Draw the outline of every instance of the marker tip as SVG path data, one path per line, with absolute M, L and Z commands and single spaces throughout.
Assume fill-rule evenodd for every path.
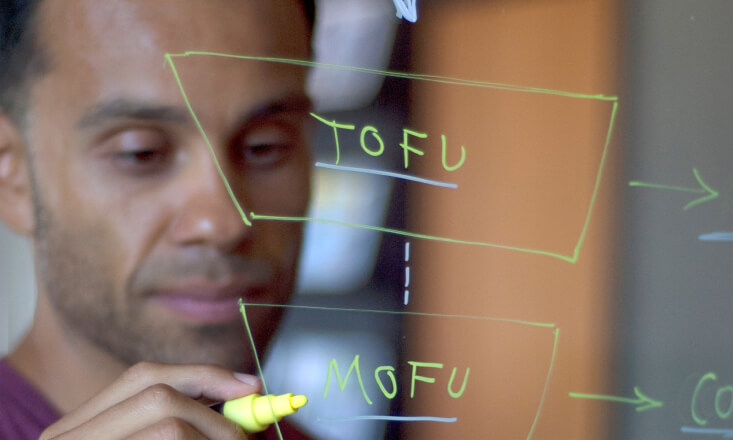
M 290 401 L 291 407 L 295 409 L 298 409 L 304 406 L 307 402 L 307 397 L 303 395 L 302 395 L 291 396 Z

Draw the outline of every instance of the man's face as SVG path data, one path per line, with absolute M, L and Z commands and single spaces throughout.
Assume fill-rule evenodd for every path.
M 184 90 L 211 145 L 211 152 L 187 108 L 165 53 L 196 51 L 303 59 L 308 57 L 307 25 L 295 0 L 66 0 L 44 1 L 38 13 L 39 44 L 49 56 L 50 71 L 32 84 L 27 135 L 32 158 L 37 223 L 35 249 L 41 285 L 74 337 L 87 338 L 128 364 L 144 359 L 163 362 L 211 362 L 237 369 L 252 369 L 251 351 L 237 306 L 238 297 L 253 303 L 285 303 L 292 289 L 301 233 L 299 224 L 288 222 L 257 222 L 246 227 L 229 195 L 213 158 L 214 153 L 244 212 L 293 216 L 303 215 L 309 196 L 309 157 L 303 131 L 309 104 L 304 94 L 304 69 L 272 63 L 203 56 L 174 59 Z M 260 351 L 280 319 L 276 308 L 250 307 L 247 318 Z

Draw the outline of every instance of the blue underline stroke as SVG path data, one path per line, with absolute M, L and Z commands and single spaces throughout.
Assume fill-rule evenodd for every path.
M 689 434 L 699 434 L 716 435 L 720 435 L 724 438 L 733 438 L 733 429 L 723 429 L 701 428 L 697 427 L 681 426 L 681 432 Z
M 386 416 L 377 415 L 373 416 L 353 416 L 329 418 L 317 418 L 317 421 L 322 422 L 339 422 L 352 421 L 375 420 L 397 421 L 410 422 L 429 422 L 452 423 L 457 422 L 457 417 L 448 418 L 444 417 L 438 417 L 420 416 L 416 417 L 402 416 Z
M 713 232 L 699 235 L 698 240 L 711 242 L 715 241 L 719 242 L 726 241 L 733 241 L 733 232 Z
M 417 182 L 437 186 L 455 189 L 459 186 L 454 183 L 450 183 L 427 179 L 417 177 L 408 175 L 385 171 L 361 168 L 327 164 L 326 163 L 316 162 L 315 165 L 316 167 L 342 171 L 346 171 L 379 175 L 414 181 Z

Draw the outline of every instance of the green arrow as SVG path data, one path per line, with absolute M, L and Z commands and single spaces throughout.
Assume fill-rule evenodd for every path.
M 616 402 L 627 404 L 636 405 L 636 411 L 640 412 L 655 408 L 661 407 L 663 406 L 663 402 L 650 398 L 643 394 L 638 387 L 634 387 L 634 391 L 637 397 L 636 399 L 615 396 L 577 393 L 569 393 L 569 396 L 575 398 L 601 400 Z
M 701 188 L 693 188 L 651 183 L 639 181 L 630 181 L 628 186 L 637 187 L 644 187 L 669 190 L 700 194 L 705 194 L 705 195 L 686 204 L 683 209 L 685 211 L 697 205 L 714 199 L 718 197 L 719 193 L 713 189 L 702 180 L 697 169 L 693 167 L 693 172 L 697 181 Z

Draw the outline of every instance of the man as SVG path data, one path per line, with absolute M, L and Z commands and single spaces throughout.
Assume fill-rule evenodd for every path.
M 302 228 L 294 222 L 260 222 L 247 226 L 232 200 L 234 196 L 244 211 L 293 216 L 304 214 L 309 196 L 309 154 L 303 134 L 309 103 L 304 93 L 305 69 L 274 63 L 199 56 L 175 59 L 175 67 L 197 119 L 192 118 L 165 54 L 196 50 L 231 54 L 308 59 L 311 5 L 295 0 L 4 0 L 2 7 L 2 51 L 0 81 L 0 217 L 17 232 L 31 237 L 37 270 L 38 304 L 32 329 L 0 367 L 0 437 L 55 439 L 246 438 L 240 429 L 204 404 L 259 392 L 261 385 L 255 375 L 255 361 L 236 300 L 278 304 L 286 302 L 292 290 Z M 262 353 L 280 318 L 278 308 L 249 308 L 248 320 L 258 354 Z M 210 150 L 196 124 L 200 123 L 210 142 Z M 301 438 L 288 432 L 284 438 Z

